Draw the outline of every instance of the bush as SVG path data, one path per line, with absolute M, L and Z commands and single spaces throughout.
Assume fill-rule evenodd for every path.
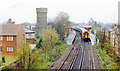
M 36 48 L 38 48 L 42 47 L 42 39 L 41 37 L 37 45 L 36 44 Z
M 36 36 L 37 40 L 40 36 Z
M 0 67 L 2 63 L 0 60 Z
M 2 63 L 5 63 L 5 57 L 2 57 Z

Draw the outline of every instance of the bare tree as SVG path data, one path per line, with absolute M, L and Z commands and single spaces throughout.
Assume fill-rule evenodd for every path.
M 60 38 L 63 39 L 64 37 L 64 33 L 65 33 L 64 29 L 66 26 L 70 26 L 69 15 L 66 13 L 62 12 L 61 11 L 55 19 L 55 28 L 57 31 L 59 35 L 60 33 Z

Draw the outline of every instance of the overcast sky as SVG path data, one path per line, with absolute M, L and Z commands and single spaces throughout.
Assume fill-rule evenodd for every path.
M 50 20 L 56 17 L 59 12 L 62 11 L 68 13 L 70 17 L 70 20 L 77 23 L 80 23 L 89 21 L 91 17 L 97 21 L 99 22 L 110 23 L 117 22 L 117 17 L 118 17 L 117 15 L 118 11 L 117 13 L 118 2 L 120 0 L 0 0 L 0 23 L 1 23 L 9 19 L 10 18 L 14 19 L 12 20 L 14 21 L 19 24 L 19 23 L 26 22 L 35 23 L 36 21 L 36 8 L 40 8 L 43 7 L 48 8 L 48 20 Z

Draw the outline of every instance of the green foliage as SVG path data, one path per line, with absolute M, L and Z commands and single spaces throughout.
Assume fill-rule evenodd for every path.
M 40 36 L 40 38 L 43 40 L 39 40 L 42 42 L 40 42 L 41 46 L 40 49 L 36 49 L 41 51 L 41 53 L 37 54 L 34 52 L 36 55 L 40 55 L 36 58 L 40 58 L 37 60 L 36 61 L 31 67 L 31 69 L 48 69 L 49 67 L 52 63 L 57 57 L 57 56 L 61 55 L 68 49 L 68 45 L 67 44 L 63 44 L 61 40 L 59 40 L 59 35 L 55 29 L 56 28 L 53 28 L 50 26 L 42 30 L 42 32 Z
M 54 28 L 50 28 L 52 27 L 50 26 L 48 27 L 47 28 L 42 30 L 41 36 L 42 40 L 42 45 L 41 49 L 45 52 L 49 52 L 50 50 L 54 48 L 54 45 L 55 47 L 58 42 L 59 38 L 59 36 Z
M 41 59 L 37 61 L 36 64 L 32 65 L 31 69 L 48 69 L 49 67 L 57 57 L 59 55 L 61 55 L 65 53 L 69 46 L 66 44 L 61 43 L 61 45 L 58 45 L 54 46 L 54 48 L 50 50 L 48 51 L 50 52 L 45 52 L 41 54 L 41 57 L 38 57 Z
M 106 35 L 104 39 L 103 38 L 103 35 L 101 31 L 99 31 L 97 37 L 100 41 L 100 44 L 101 45 L 95 46 L 100 48 L 95 49 L 98 50 L 99 53 L 98 53 L 101 57 L 104 62 L 103 67 L 106 69 L 110 69 L 108 68 L 112 69 L 120 67 L 119 66 L 118 62 L 117 64 L 118 58 L 118 56 L 114 54 L 116 53 L 112 50 L 117 48 L 115 47 L 111 44 L 109 39 L 111 38 L 107 37 Z M 103 47 L 102 49 L 101 47 L 102 45 Z M 103 41 L 103 40 L 104 40 L 104 44 Z
M 39 39 L 41 37 L 37 35 L 36 38 Z
M 18 57 L 22 63 L 21 68 L 22 69 L 30 69 L 32 65 L 36 64 L 40 59 L 41 55 L 39 55 L 43 52 L 41 50 L 37 50 L 35 47 L 35 49 L 31 49 L 29 46 L 29 44 L 24 44 L 24 46 L 20 48 L 20 52 L 18 53 Z
M 7 62 L 5 61 L 5 57 L 2 57 L 2 63 L 3 63 Z
M 10 56 L 4 55 L 0 55 L 0 62 L 1 64 L 0 69 L 4 69 L 7 68 L 5 67 L 10 68 L 9 65 L 10 64 L 16 61 L 17 59 L 17 57 L 15 56 Z M 6 63 L 2 63 L 2 61 L 2 57 L 5 57 L 5 59 L 4 58 L 3 60 L 5 60 L 5 62 Z M 16 58 L 15 59 L 15 57 L 16 57 Z
M 57 44 L 57 45 L 61 45 L 62 43 L 62 41 L 60 39 Z
M 1 68 L 2 61 L 0 57 L 0 66 Z
M 36 44 L 36 48 L 38 48 L 42 47 L 42 39 L 41 37 L 37 45 Z
M 102 61 L 100 61 L 100 62 L 100 66 L 104 68 L 105 69 L 119 69 L 119 66 L 117 62 L 115 61 L 118 59 L 112 57 L 116 57 L 111 50 L 107 48 L 108 44 L 106 42 L 105 44 L 106 48 L 105 46 L 103 50 L 99 47 L 101 47 L 99 43 L 98 47 L 96 44 L 95 46 L 96 48 L 95 49 L 97 54 L 101 57 Z M 101 63 L 103 63 L 104 60 L 104 64 L 102 64 Z M 109 52 L 109 53 L 106 52 L 110 51 Z

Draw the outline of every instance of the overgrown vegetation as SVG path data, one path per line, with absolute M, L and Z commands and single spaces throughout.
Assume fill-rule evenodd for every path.
M 46 52 L 41 54 L 41 57 L 39 61 L 34 64 L 31 68 L 32 69 L 49 69 L 49 67 L 57 57 L 59 55 L 60 55 L 64 54 L 67 49 L 68 49 L 68 45 L 62 43 L 62 44 L 55 47 L 49 51 L 49 53 Z
M 0 69 L 6 66 L 7 66 L 17 60 L 18 58 L 14 56 L 10 56 L 0 55 L 0 65 L 1 63 Z
M 49 26 L 50 27 L 46 27 L 48 28 L 42 30 L 42 32 L 40 36 L 42 39 L 41 46 L 38 50 L 42 51 L 41 57 L 39 61 L 32 66 L 31 69 L 48 69 L 49 67 L 52 63 L 57 57 L 58 56 L 64 54 L 64 52 L 68 49 L 68 45 L 65 44 L 61 42 L 61 39 L 60 41 L 59 36 L 55 29 Z
M 117 62 L 116 63 L 117 58 L 114 58 L 117 56 L 113 55 L 115 54 L 110 51 L 106 49 L 106 46 L 102 51 L 100 43 L 99 45 L 95 45 L 96 49 L 95 47 L 95 50 L 98 56 L 98 59 L 100 59 L 100 66 L 104 69 L 119 69 L 119 66 Z M 108 52 L 109 52 L 109 53 L 108 54 Z
M 65 28 L 66 27 L 70 26 L 70 23 L 69 18 L 70 18 L 68 14 L 63 12 L 59 12 L 57 16 L 54 21 L 49 24 L 50 25 L 55 28 L 55 29 L 60 36 L 60 39 L 63 41 L 64 40 Z
M 96 54 L 97 52 L 98 57 L 100 60 L 100 66 L 104 69 L 120 69 L 120 63 L 118 59 L 118 55 L 115 54 L 114 49 L 116 49 L 116 47 L 110 43 L 110 37 L 109 37 L 105 35 L 105 31 L 104 29 L 103 33 L 100 31 L 98 32 L 97 37 L 100 41 L 99 44 L 95 45 L 96 49 L 95 47 Z

